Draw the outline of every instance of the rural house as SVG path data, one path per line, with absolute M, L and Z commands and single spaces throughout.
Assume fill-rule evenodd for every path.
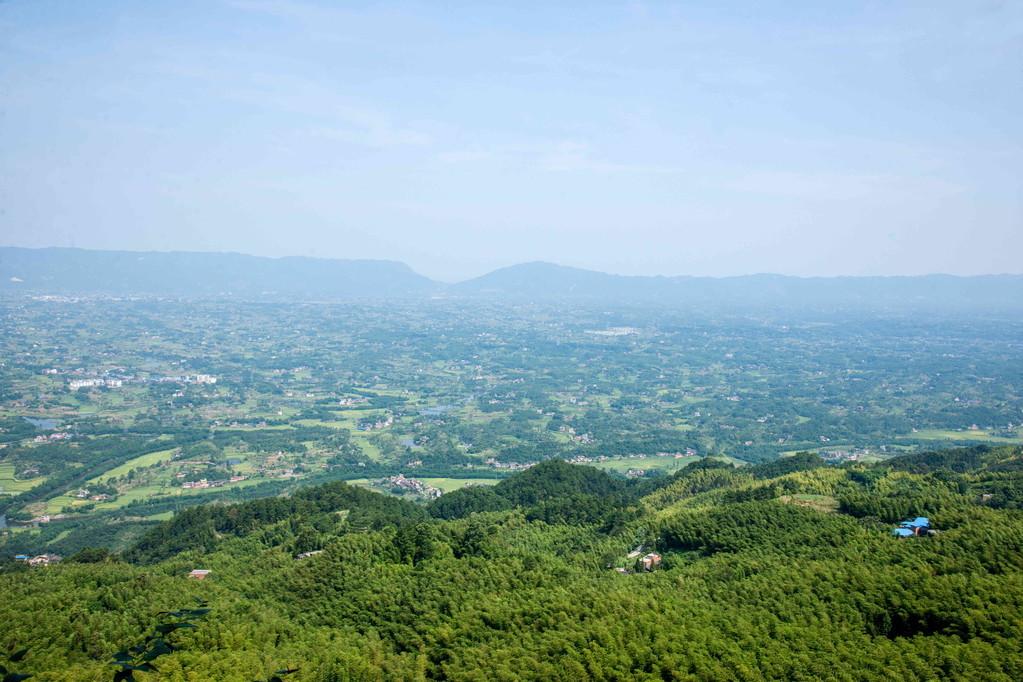
M 42 566 L 47 566 L 61 561 L 61 557 L 57 555 L 49 553 L 35 556 L 28 560 L 28 564 L 33 567 Z
M 648 553 L 639 560 L 645 571 L 651 571 L 655 568 L 660 565 L 662 558 L 660 554 L 656 553 Z
M 892 531 L 892 535 L 898 537 L 903 538 L 924 535 L 926 535 L 930 529 L 929 519 L 926 517 L 917 517 L 914 519 L 906 520 L 902 522 Z

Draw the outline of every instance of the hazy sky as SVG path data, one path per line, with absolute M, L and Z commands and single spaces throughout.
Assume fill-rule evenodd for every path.
M 10 0 L 0 2 L 0 244 L 133 249 L 229 250 L 255 254 L 397 259 L 432 277 L 453 280 L 519 261 L 540 259 L 622 273 L 722 275 L 761 272 L 807 275 L 1023 272 L 1023 1 L 984 1 L 572 3 L 316 3 L 305 0 L 146 1 Z

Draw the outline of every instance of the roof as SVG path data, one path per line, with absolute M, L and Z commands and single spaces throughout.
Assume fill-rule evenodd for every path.
M 892 535 L 900 537 L 910 537 L 914 535 L 912 531 L 907 528 L 897 528 L 892 530 Z
M 926 517 L 916 517 L 915 519 L 909 520 L 904 521 L 900 523 L 900 527 L 908 528 L 912 528 L 925 527 L 929 526 L 929 519 Z

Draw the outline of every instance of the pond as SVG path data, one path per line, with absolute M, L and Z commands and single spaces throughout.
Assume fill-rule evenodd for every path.
M 418 412 L 422 416 L 439 416 L 456 408 L 452 405 L 438 405 L 436 406 L 422 409 Z
M 31 424 L 38 429 L 43 430 L 53 430 L 59 425 L 59 421 L 56 419 L 48 418 L 44 418 L 22 417 L 23 419 Z

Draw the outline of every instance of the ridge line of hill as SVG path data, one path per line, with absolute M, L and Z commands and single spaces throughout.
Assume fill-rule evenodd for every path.
M 551 300 L 670 304 L 704 307 L 847 307 L 903 309 L 1016 310 L 1023 308 L 1023 275 L 1004 274 L 969 276 L 946 275 L 801 277 L 772 274 L 758 274 L 724 277 L 620 275 L 538 261 L 506 266 L 478 277 L 447 285 L 421 275 L 404 263 L 389 260 L 335 259 L 294 256 L 274 258 L 227 252 L 145 252 L 92 250 L 57 247 L 42 248 L 0 247 L 0 294 L 152 296 L 254 300 L 324 301 L 360 299 L 473 299 L 541 302 Z

